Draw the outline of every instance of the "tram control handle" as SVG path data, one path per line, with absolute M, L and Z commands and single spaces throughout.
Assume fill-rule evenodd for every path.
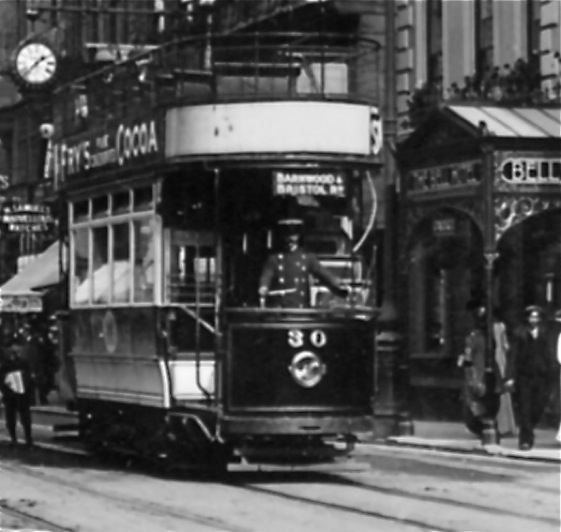
M 283 296 L 292 293 L 296 292 L 296 288 L 292 288 L 288 289 L 282 289 L 269 291 L 265 296 L 260 292 L 259 299 L 260 307 L 265 309 L 266 298 L 272 296 Z M 345 284 L 342 288 L 346 290 L 347 294 L 346 295 L 347 298 L 352 295 L 353 292 L 351 287 Z

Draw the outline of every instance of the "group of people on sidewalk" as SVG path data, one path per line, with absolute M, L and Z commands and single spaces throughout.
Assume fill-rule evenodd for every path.
M 28 324 L 18 335 L 2 334 L 0 338 L 0 394 L 4 408 L 4 415 L 6 427 L 13 447 L 18 444 L 16 429 L 18 416 L 23 429 L 26 447 L 33 446 L 32 431 L 31 407 L 36 404 L 44 405 L 48 403 L 48 395 L 55 387 L 55 375 L 58 368 L 58 361 L 55 351 L 55 340 L 48 334 L 43 336 L 40 329 Z
M 484 429 L 489 428 L 489 420 L 495 420 L 494 429 L 501 435 L 515 434 L 518 429 L 518 445 L 521 450 L 530 450 L 534 444 L 534 431 L 542 416 L 553 392 L 559 393 L 561 378 L 561 311 L 556 311 L 553 322 L 546 322 L 544 309 L 533 304 L 525 309 L 525 322 L 509 333 L 504 323 L 495 314 L 492 329 L 493 358 L 489 361 L 485 356 L 487 349 L 487 307 L 480 302 L 469 306 L 474 316 L 474 328 L 466 338 L 464 351 L 458 359 L 458 366 L 462 368 L 464 375 L 464 408 L 466 425 L 470 431 L 482 438 Z M 561 444 L 561 421 L 556 438 Z

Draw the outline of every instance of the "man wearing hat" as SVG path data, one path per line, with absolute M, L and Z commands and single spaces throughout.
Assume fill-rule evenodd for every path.
M 16 427 L 18 413 L 23 429 L 27 448 L 33 445 L 31 426 L 32 422 L 31 417 L 32 379 L 29 365 L 21 355 L 21 347 L 16 344 L 6 345 L 0 364 L 0 391 L 4 405 L 5 424 L 10 437 L 12 446 L 17 445 Z
M 552 383 L 552 375 L 557 374 L 554 370 L 555 358 L 547 329 L 543 320 L 544 312 L 541 307 L 534 305 L 525 308 L 526 323 L 515 330 L 511 350 L 511 356 L 507 370 L 507 380 L 506 385 L 508 389 L 515 388 L 518 396 L 519 418 L 519 449 L 528 450 L 532 448 L 534 443 L 534 430 L 544 411 L 548 401 Z
M 329 288 L 332 292 L 341 297 L 346 297 L 351 289 L 340 284 L 339 280 L 322 266 L 314 254 L 305 251 L 300 247 L 303 223 L 301 219 L 291 218 L 278 221 L 278 226 L 282 242 L 282 250 L 269 256 L 262 271 L 259 284 L 259 295 L 261 306 L 264 306 L 266 298 L 275 298 L 275 306 L 286 308 L 310 308 L 310 275 Z

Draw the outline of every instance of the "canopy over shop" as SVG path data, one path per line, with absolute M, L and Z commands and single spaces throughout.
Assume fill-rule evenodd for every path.
M 62 257 L 60 244 L 57 240 L 13 277 L 0 287 L 0 313 L 15 313 L 19 314 L 40 313 L 46 310 L 44 299 L 50 289 L 58 286 L 61 280 L 60 266 Z
M 450 105 L 434 111 L 398 149 L 402 170 L 401 263 L 403 315 L 407 322 L 410 384 L 417 416 L 453 419 L 462 415 L 459 403 L 460 374 L 456 366 L 456 357 L 462 351 L 464 339 L 472 325 L 469 308 L 475 301 L 486 305 L 491 314 L 512 326 L 519 322 L 525 305 L 540 304 L 550 313 L 561 307 L 561 108 L 512 108 L 485 106 Z

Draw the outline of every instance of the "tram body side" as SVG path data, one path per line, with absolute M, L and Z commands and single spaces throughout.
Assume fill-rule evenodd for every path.
M 193 322 L 185 317 L 175 321 L 173 334 L 176 345 L 170 346 L 164 333 L 167 311 L 154 307 L 140 308 L 108 308 L 70 312 L 70 327 L 72 338 L 70 355 L 76 375 L 76 397 L 83 438 L 96 449 L 116 449 L 137 454 L 164 456 L 174 461 L 188 463 L 212 460 L 219 449 L 221 458 L 230 459 L 234 453 L 250 460 L 322 459 L 332 456 L 325 446 L 325 440 L 338 438 L 350 443 L 358 433 L 372 429 L 372 381 L 374 328 L 371 320 L 309 317 L 256 319 L 248 315 L 229 320 L 221 349 L 212 350 L 212 339 L 198 331 L 199 349 L 193 349 Z

